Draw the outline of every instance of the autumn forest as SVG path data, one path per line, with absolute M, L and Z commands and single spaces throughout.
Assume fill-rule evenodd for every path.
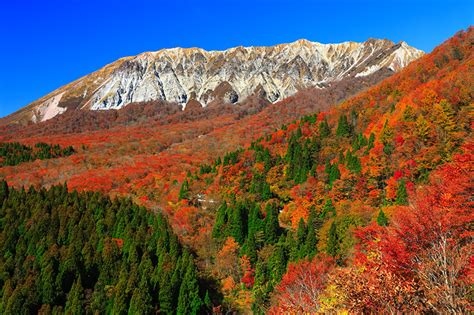
M 273 104 L 256 93 L 237 105 L 188 106 L 182 111 L 163 101 L 140 102 L 112 112 L 70 111 L 37 125 L 0 125 L 0 314 L 202 314 L 248 313 L 261 314 L 313 314 L 322 313 L 379 314 L 407 313 L 456 314 L 473 312 L 473 173 L 474 27 L 459 32 L 397 73 L 343 80 L 327 89 L 308 88 Z

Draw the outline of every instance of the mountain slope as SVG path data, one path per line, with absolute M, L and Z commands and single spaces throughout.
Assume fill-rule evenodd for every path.
M 399 73 L 325 113 L 309 115 L 257 140 L 248 148 L 229 152 L 209 165 L 203 165 L 184 179 L 178 196 L 181 202 L 168 208 L 178 225 L 190 224 L 192 233 L 185 236 L 196 248 L 208 273 L 221 281 L 224 300 L 230 308 L 246 311 L 263 312 L 273 303 L 272 313 L 335 313 L 339 312 L 372 313 L 408 312 L 415 309 L 419 312 L 461 312 L 470 304 L 469 288 L 472 284 L 472 247 L 470 243 L 472 212 L 473 143 L 471 114 L 474 97 L 474 28 L 459 33 Z M 449 274 L 451 278 L 446 283 L 443 274 Z M 209 220 L 214 226 L 209 230 Z
M 207 51 L 197 48 L 176 48 L 144 53 L 136 56 L 123 58 L 91 74 L 73 82 L 51 93 L 4 119 L 3 123 L 10 123 L 31 121 L 36 122 L 47 120 L 68 110 L 86 109 L 97 110 L 119 109 L 131 103 L 161 100 L 178 104 L 184 107 L 189 100 L 196 100 L 205 106 L 216 101 L 231 103 L 241 102 L 254 93 L 259 93 L 269 101 L 274 102 L 285 98 L 304 88 L 313 87 L 323 88 L 344 78 L 367 76 L 384 69 L 394 73 L 421 56 L 423 52 L 409 46 L 404 42 L 396 44 L 387 40 L 370 39 L 364 43 L 347 42 L 339 44 L 322 44 L 305 40 L 268 47 L 237 47 L 222 51 Z

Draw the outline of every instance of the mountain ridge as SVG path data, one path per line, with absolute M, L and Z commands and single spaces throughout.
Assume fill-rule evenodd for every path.
M 83 109 L 100 110 L 119 109 L 131 103 L 158 100 L 178 103 L 184 109 L 187 103 L 193 99 L 206 106 L 217 100 L 232 104 L 240 102 L 259 90 L 270 103 L 281 100 L 304 88 L 313 87 L 325 88 L 329 84 L 347 77 L 366 76 L 386 68 L 396 72 L 425 53 L 402 42 L 396 44 L 388 40 L 369 39 L 364 42 L 346 42 L 335 44 L 323 44 L 301 39 L 291 43 L 268 46 L 235 47 L 224 50 L 214 50 L 208 51 L 201 48 L 175 48 L 144 52 L 135 56 L 123 57 L 46 95 L 17 112 L 3 119 L 3 123 L 34 122 L 45 121 L 69 110 Z

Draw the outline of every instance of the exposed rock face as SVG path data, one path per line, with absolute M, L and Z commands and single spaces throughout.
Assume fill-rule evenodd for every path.
M 382 69 L 389 69 L 395 73 L 412 61 L 422 56 L 423 52 L 409 46 L 404 42 L 396 44 L 387 40 L 370 39 L 364 43 L 348 42 L 337 44 L 322 44 L 301 39 L 292 43 L 266 47 L 237 47 L 222 51 L 208 51 L 198 48 L 176 48 L 144 53 L 136 56 L 123 58 L 91 74 L 57 90 L 28 106 L 10 117 L 10 123 L 26 118 L 35 122 L 43 121 L 63 112 L 67 109 L 83 109 L 98 110 L 119 109 L 131 103 L 161 100 L 177 103 L 184 107 L 189 100 L 194 99 L 204 106 L 216 100 L 220 102 L 236 103 L 255 93 L 265 96 L 267 100 L 274 102 L 285 98 L 304 88 L 313 87 L 325 88 L 333 82 L 346 78 L 370 75 Z

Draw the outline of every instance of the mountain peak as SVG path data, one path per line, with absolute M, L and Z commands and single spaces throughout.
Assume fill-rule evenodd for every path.
M 142 53 L 136 56 L 123 58 L 89 75 L 59 89 L 31 104 L 27 108 L 8 117 L 9 123 L 27 120 L 37 122 L 49 119 L 68 110 L 84 109 L 97 110 L 119 109 L 131 103 L 159 100 L 176 103 L 183 107 L 192 97 L 204 106 L 217 99 L 221 101 L 233 103 L 239 102 L 251 95 L 260 87 L 269 102 L 275 102 L 292 95 L 301 89 L 318 86 L 323 82 L 327 83 L 339 81 L 346 78 L 370 75 L 384 68 L 397 71 L 419 57 L 424 53 L 403 43 L 396 45 L 389 40 L 370 39 L 361 43 L 347 42 L 335 44 L 323 44 L 305 39 L 300 39 L 291 43 L 272 46 L 236 47 L 225 50 L 214 50 L 208 51 L 201 48 L 174 48 Z

